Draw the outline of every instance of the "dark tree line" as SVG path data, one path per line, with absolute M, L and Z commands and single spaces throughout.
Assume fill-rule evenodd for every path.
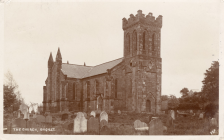
M 5 75 L 4 79 L 3 92 L 4 96 L 3 94 L 4 102 L 4 112 L 7 113 L 13 113 L 11 112 L 16 111 L 18 110 L 20 105 L 23 101 L 23 97 L 22 99 L 20 92 L 18 90 L 18 86 L 15 80 L 14 79 L 12 74 L 8 71 Z
M 163 95 L 161 98 L 162 101 L 167 100 L 168 100 L 168 107 L 169 109 L 186 110 L 196 110 L 201 109 L 205 111 L 208 116 L 213 116 L 217 111 L 219 107 L 218 100 L 219 102 L 219 63 L 218 61 L 214 61 L 209 69 L 207 69 L 205 73 L 204 72 L 205 77 L 202 82 L 203 83 L 202 90 L 203 91 L 197 92 L 193 92 L 193 93 L 189 95 L 189 89 L 185 87 L 184 88 L 180 90 L 180 92 L 182 96 L 179 99 L 178 97 L 178 101 L 179 102 L 175 101 L 175 98 L 172 96 Z

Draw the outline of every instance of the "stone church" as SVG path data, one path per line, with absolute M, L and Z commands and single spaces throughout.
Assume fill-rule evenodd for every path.
M 43 86 L 43 110 L 52 112 L 69 111 L 82 111 L 89 112 L 93 110 L 104 110 L 108 112 L 120 110 L 125 111 L 160 113 L 161 105 L 161 71 L 162 67 L 161 50 L 160 42 L 161 38 L 162 16 L 160 14 L 156 19 L 151 12 L 147 15 L 143 14 L 140 9 L 135 16 L 132 13 L 128 19 L 124 18 L 122 20 L 122 26 L 124 33 L 123 57 L 94 66 L 89 66 L 65 63 L 62 63 L 62 56 L 59 48 L 56 56 L 56 60 L 54 61 L 51 53 L 48 62 L 48 76 L 45 82 L 46 86 Z

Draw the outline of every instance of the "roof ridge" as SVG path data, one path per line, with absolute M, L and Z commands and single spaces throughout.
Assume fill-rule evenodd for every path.
M 94 67 L 107 63 L 117 60 L 123 58 L 123 57 L 116 59 L 106 62 L 93 66 Z
M 96 66 L 100 66 L 100 65 L 104 64 L 115 61 L 116 60 L 122 59 L 124 57 L 120 57 L 122 58 L 119 58 L 106 62 L 100 64 L 92 67 L 89 71 L 82 76 L 82 78 L 83 78 L 91 72 Z
M 61 64 L 73 65 L 81 66 L 88 67 L 95 67 L 93 66 L 86 66 L 77 64 L 73 64 L 63 63 Z

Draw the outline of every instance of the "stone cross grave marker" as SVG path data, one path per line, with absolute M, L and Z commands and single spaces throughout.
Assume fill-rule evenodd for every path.
M 89 132 L 93 132 L 97 134 L 99 134 L 99 122 L 97 118 L 93 117 L 92 117 L 88 120 L 87 125 L 87 131 Z
M 96 117 L 96 113 L 97 112 L 93 111 L 90 113 L 90 117 L 92 115 L 94 117 Z
M 148 130 L 148 125 L 146 123 L 139 121 L 141 120 L 137 120 L 134 122 L 134 126 L 135 130 Z
M 74 133 L 82 133 L 87 131 L 87 120 L 82 112 L 78 112 L 76 118 L 74 120 L 74 130 L 73 128 Z
M 108 124 L 108 122 L 104 119 L 100 121 L 100 128 L 102 128 L 104 126 Z
M 152 120 L 149 124 L 149 135 L 163 135 L 163 132 L 164 128 L 162 122 L 159 118 Z
M 100 135 L 110 135 L 110 128 L 109 130 L 108 126 L 103 126 L 100 130 Z
M 101 112 L 100 117 L 100 121 L 101 123 L 101 119 L 102 121 L 103 119 L 107 121 L 108 123 L 108 115 L 104 110 L 103 112 Z
M 200 113 L 199 118 L 199 119 L 203 119 L 203 113 Z
M 63 113 L 61 116 L 61 120 L 63 121 L 67 119 L 68 119 L 68 114 L 67 113 Z

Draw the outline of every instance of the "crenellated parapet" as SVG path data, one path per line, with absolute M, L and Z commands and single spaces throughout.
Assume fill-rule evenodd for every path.
M 138 23 L 147 24 L 152 26 L 161 28 L 162 26 L 162 17 L 160 14 L 155 20 L 155 18 L 152 13 L 149 13 L 149 14 L 145 16 L 145 14 L 142 14 L 142 10 L 138 10 L 138 12 L 135 16 L 132 14 L 131 14 L 129 19 L 128 17 L 128 21 L 126 18 L 123 18 L 123 24 L 122 26 L 123 30 L 124 30 Z

